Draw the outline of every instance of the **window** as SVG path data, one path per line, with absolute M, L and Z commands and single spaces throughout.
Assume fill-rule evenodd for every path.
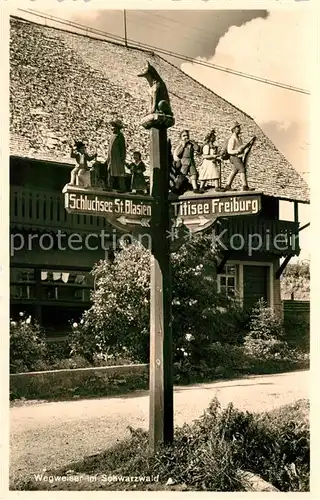
M 20 284 L 35 283 L 34 269 L 30 268 L 11 268 L 10 271 L 10 279 L 11 283 L 17 284 L 19 283 Z
M 35 299 L 36 295 L 35 282 L 34 269 L 28 268 L 10 268 L 10 295 L 11 299 Z
M 222 272 L 218 274 L 217 279 L 217 284 L 218 292 L 228 297 L 236 297 L 238 293 L 237 288 L 237 266 L 233 265 L 226 265 Z
M 56 302 L 56 301 L 73 302 L 90 302 L 90 292 L 93 287 L 93 278 L 91 273 L 81 270 L 77 271 L 65 270 L 40 269 L 24 268 L 11 268 L 10 293 L 11 299 L 16 300 L 32 300 Z
M 55 270 L 43 269 L 41 272 L 41 283 L 43 286 L 43 294 L 45 300 L 77 302 L 84 302 L 90 300 L 90 290 L 93 286 L 93 279 L 90 273 L 81 271 L 77 272 L 73 271 Z
M 35 299 L 36 297 L 36 293 L 35 286 L 31 286 L 27 285 L 25 286 L 11 285 L 10 288 L 10 297 L 13 299 L 20 299 L 18 300 L 25 299 Z

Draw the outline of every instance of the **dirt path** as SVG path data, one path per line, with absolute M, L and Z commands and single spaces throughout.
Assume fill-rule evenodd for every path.
M 133 395 L 109 398 L 35 404 L 13 407 L 10 411 L 10 479 L 21 477 L 27 478 L 32 474 L 39 473 L 46 469 L 56 468 L 89 455 L 100 452 L 128 435 L 127 425 L 148 429 L 148 393 L 144 391 Z M 185 422 L 190 423 L 202 413 L 216 395 L 223 407 L 231 402 L 240 409 L 252 411 L 265 411 L 302 398 L 308 398 L 309 371 L 300 371 L 286 374 L 262 376 L 175 388 L 174 399 L 175 425 L 181 425 Z

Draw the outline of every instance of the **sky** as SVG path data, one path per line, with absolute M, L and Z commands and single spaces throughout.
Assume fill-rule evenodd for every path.
M 215 64 L 307 90 L 311 90 L 311 63 L 310 58 L 311 36 L 311 12 L 305 1 L 303 8 L 274 8 L 267 10 L 127 10 L 126 15 L 128 40 L 134 40 Z M 309 183 L 309 134 L 310 96 L 300 93 L 286 90 L 180 60 L 163 56 L 180 67 L 184 71 L 253 117 L 258 124 L 306 181 Z M 124 10 L 99 10 L 87 5 L 81 9 L 77 6 L 71 8 L 55 2 L 55 7 L 43 8 L 44 2 L 29 2 L 31 8 L 116 35 L 124 37 Z M 309 258 L 309 233 L 307 229 L 300 234 L 303 247 L 301 258 Z M 288 203 L 282 205 L 282 218 L 292 220 L 293 212 Z M 309 207 L 301 206 L 300 215 L 302 224 L 309 222 Z M 31 19 L 35 18 L 13 8 L 12 13 Z

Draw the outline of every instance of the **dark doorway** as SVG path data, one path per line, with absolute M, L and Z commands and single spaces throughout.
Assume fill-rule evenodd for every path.
M 243 268 L 244 296 L 244 309 L 250 309 L 262 298 L 269 304 L 268 284 L 269 282 L 269 266 L 256 266 L 244 265 Z

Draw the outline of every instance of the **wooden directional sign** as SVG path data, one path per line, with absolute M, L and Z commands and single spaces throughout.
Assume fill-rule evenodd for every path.
M 224 217 L 240 215 L 247 215 L 258 214 L 261 209 L 261 197 L 260 193 L 250 194 L 249 195 L 245 192 L 235 192 L 231 195 L 226 193 L 218 193 L 212 191 L 202 195 L 195 195 L 189 194 L 178 197 L 178 200 L 170 199 L 171 211 L 171 218 L 176 221 L 174 226 L 178 227 L 185 226 L 191 232 L 196 232 L 201 231 L 211 226 L 218 217 Z
M 152 212 L 152 197 L 148 196 L 139 196 L 128 193 L 125 194 L 113 192 L 107 192 L 101 189 L 89 190 L 66 185 L 63 191 L 65 198 L 65 208 L 70 213 L 100 216 L 104 217 L 115 227 L 124 232 L 146 233 L 150 227 Z
M 208 228 L 220 217 L 257 214 L 261 209 L 261 193 L 248 194 L 244 192 L 224 193 L 218 193 L 210 191 L 203 195 L 193 194 L 186 194 L 179 197 L 169 194 L 170 225 L 167 237 L 171 240 L 171 251 L 177 250 L 185 241 L 188 234 L 198 232 Z M 85 189 L 67 185 L 63 191 L 65 198 L 65 208 L 70 213 L 92 215 L 105 217 L 112 225 L 121 231 L 136 234 L 149 234 L 151 230 L 151 222 L 153 210 L 153 197 L 126 193 L 107 192 L 101 189 Z

